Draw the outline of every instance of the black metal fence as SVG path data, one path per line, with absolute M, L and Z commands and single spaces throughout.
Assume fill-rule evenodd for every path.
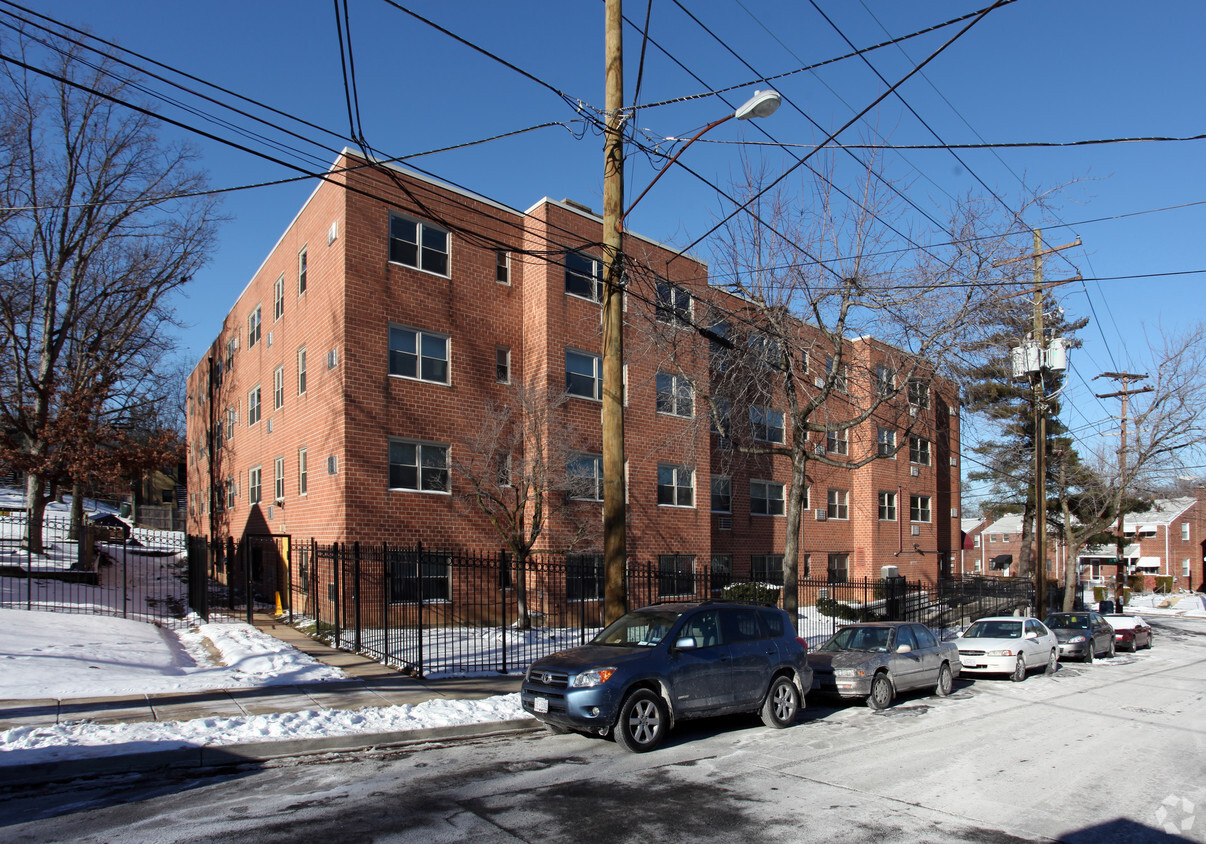
M 190 597 L 185 534 L 177 532 L 131 529 L 122 525 L 100 525 L 87 522 L 74 529 L 69 518 L 46 516 L 41 527 L 42 551 L 34 554 L 28 542 L 29 518 L 27 511 L 0 511 L 0 608 L 103 615 L 160 623 L 169 626 L 186 626 Z
M 195 580 L 205 572 L 213 587 L 198 590 L 192 606 L 204 617 L 210 606 L 250 615 L 254 607 L 278 609 L 325 641 L 425 675 L 486 671 L 515 671 L 546 654 L 589 641 L 602 626 L 604 579 L 602 554 L 534 555 L 521 562 L 504 552 L 468 554 L 426 548 L 354 543 L 294 543 L 286 536 L 258 536 L 212 544 L 203 560 L 204 544 L 193 546 Z M 913 620 L 938 628 L 961 626 L 978 617 L 1026 606 L 1031 600 L 1030 583 L 1004 578 L 973 577 L 930 585 L 901 578 L 838 582 L 806 578 L 797 585 L 797 632 L 815 646 L 846 622 L 866 620 Z M 630 562 L 627 572 L 629 606 L 638 607 L 661 601 L 718 598 L 781 602 L 781 587 L 773 584 L 732 583 L 730 577 L 689 555 L 675 555 L 652 562 Z

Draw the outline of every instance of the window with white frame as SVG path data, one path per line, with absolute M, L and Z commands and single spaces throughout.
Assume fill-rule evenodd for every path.
M 298 451 L 298 492 L 300 496 L 305 496 L 308 492 L 308 455 L 307 448 L 301 447 Z
M 274 282 L 274 321 L 278 320 L 283 316 L 284 306 L 284 276 L 283 274 Z
M 732 482 L 730 477 L 722 476 L 711 476 L 711 511 L 718 513 L 732 513 Z
M 496 346 L 496 381 L 499 383 L 510 383 L 511 355 L 511 351 L 509 347 L 503 346 Z
M 731 327 L 724 321 L 713 323 L 705 332 L 709 340 L 709 354 L 710 364 L 714 371 L 723 372 L 728 368 L 732 355 Z
M 597 355 L 572 349 L 566 349 L 566 391 L 569 395 L 592 399 L 601 400 L 602 390 L 601 357 Z
M 496 251 L 496 282 L 508 285 L 511 283 L 511 252 L 500 249 Z
M 565 258 L 565 288 L 567 294 L 597 302 L 602 300 L 602 263 L 598 258 L 578 252 L 567 252 Z
M 657 497 L 659 505 L 665 506 L 694 507 L 694 471 L 689 467 L 677 464 L 658 463 Z
M 877 435 L 878 455 L 881 457 L 889 457 L 894 459 L 896 447 L 896 431 L 882 427 L 878 429 Z
M 826 451 L 833 454 L 848 455 L 848 434 L 846 430 L 826 431 Z
M 695 555 L 677 554 L 658 554 L 658 571 L 657 594 L 659 598 L 674 596 L 693 596 L 695 592 Z
M 1188 558 L 1184 558 L 1182 561 L 1182 577 L 1190 577 L 1191 573 L 1191 560 Z
M 305 394 L 307 385 L 306 380 L 307 372 L 306 347 L 304 346 L 299 349 L 297 354 L 298 374 L 298 395 Z
M 910 495 L 910 521 L 917 522 L 927 523 L 931 522 L 931 500 L 930 496 L 918 495 Z
M 227 339 L 226 348 L 226 356 L 225 367 L 228 372 L 233 368 L 234 357 L 238 341 L 237 337 L 233 336 Z M 217 380 L 220 384 L 222 371 L 220 360 L 217 375 Z
M 448 455 L 449 447 L 444 444 L 404 440 L 390 440 L 389 445 L 389 489 L 445 493 L 450 492 Z
M 249 469 L 249 482 L 248 486 L 249 498 L 249 503 L 253 505 L 257 504 L 261 502 L 262 490 L 261 484 L 262 478 L 262 467 L 256 466 Z
M 1181 525 L 1181 541 L 1190 541 L 1190 522 L 1183 522 Z
M 848 491 L 843 489 L 837 489 L 831 488 L 828 490 L 827 513 L 828 519 L 844 520 L 848 519 Z
M 909 440 L 910 462 L 922 465 L 930 465 L 930 441 L 921 437 L 910 435 Z
M 495 457 L 496 475 L 499 488 L 508 488 L 513 485 L 512 476 L 512 454 L 505 452 L 498 452 Z
M 908 402 L 911 406 L 924 409 L 929 407 L 929 387 L 927 383 L 919 379 L 910 379 L 908 382 Z
M 285 390 L 284 383 L 284 366 L 281 365 L 275 368 L 273 375 L 274 410 L 279 410 L 283 407 Z
M 754 439 L 766 442 L 781 444 L 785 442 L 784 417 L 783 412 L 755 405 L 750 407 L 749 412 L 752 435 Z
M 688 290 L 667 282 L 658 282 L 655 289 L 656 301 L 656 308 L 655 317 L 660 322 L 678 326 L 691 326 L 691 296 Z
M 782 357 L 782 346 L 778 339 L 754 331 L 747 337 L 747 345 L 751 358 L 767 368 L 775 370 L 781 369 L 783 364 Z
M 449 236 L 448 232 L 428 224 L 391 213 L 389 228 L 389 261 L 446 277 L 449 275 Z
M 234 509 L 237 501 L 237 487 L 233 477 L 228 477 L 225 482 L 226 504 L 226 509 Z
M 895 380 L 896 374 L 893 368 L 885 364 L 879 364 L 876 368 L 875 382 L 876 388 L 876 394 L 881 397 L 889 395 L 895 388 Z
M 848 581 L 849 573 L 849 555 L 842 553 L 829 553 L 828 558 L 827 580 L 832 583 L 844 583 Z
M 775 585 L 781 585 L 783 580 L 783 554 L 751 554 L 751 580 L 755 582 L 767 583 Z
M 761 480 L 750 480 L 750 513 L 756 515 L 783 516 L 785 511 L 784 483 Z
M 601 456 L 588 454 L 576 454 L 571 456 L 567 464 L 568 497 L 580 500 L 603 501 L 603 484 L 602 461 Z
M 689 380 L 681 375 L 659 371 L 656 375 L 656 408 L 658 413 L 673 415 L 688 418 L 693 417 L 693 404 L 694 396 L 693 387 Z
M 252 426 L 258 423 L 261 417 L 261 387 L 258 385 L 250 391 L 248 396 L 249 402 L 247 418 L 247 422 L 248 426 Z
M 973 548 L 977 549 L 981 548 L 981 534 L 977 534 L 973 536 Z
M 281 502 L 284 500 L 285 492 L 285 479 L 284 475 L 285 469 L 285 460 L 284 456 L 277 456 L 274 461 L 274 501 Z
M 307 246 L 303 246 L 298 255 L 298 294 L 299 296 L 305 293 L 307 289 L 308 279 L 308 251 Z
M 878 518 L 882 521 L 897 521 L 897 493 L 893 492 L 880 491 L 878 494 Z
M 248 317 L 248 349 L 254 347 L 261 337 L 261 315 L 262 305 L 257 305 Z
M 723 436 L 727 436 L 731 434 L 730 414 L 731 409 L 731 405 L 729 401 L 725 399 L 713 399 L 710 409 L 711 423 L 711 432 Z
M 389 375 L 409 379 L 444 384 L 449 383 L 449 354 L 450 338 L 446 335 L 403 326 L 389 325 Z

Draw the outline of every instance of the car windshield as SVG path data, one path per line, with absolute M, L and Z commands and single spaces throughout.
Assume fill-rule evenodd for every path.
M 1089 629 L 1089 619 L 1087 615 L 1074 614 L 1066 615 L 1060 614 L 1058 615 L 1051 615 L 1046 618 L 1045 623 L 1049 628 L 1062 629 Z
M 663 611 L 642 611 L 630 612 L 607 627 L 592 640 L 590 644 L 632 648 L 653 648 L 661 642 L 679 617 L 681 612 Z
M 1022 621 L 999 620 L 984 620 L 973 623 L 964 633 L 964 638 L 987 638 L 1018 639 L 1022 638 L 1023 626 Z
M 893 632 L 893 628 L 883 627 L 846 627 L 839 631 L 819 649 L 823 651 L 841 651 L 850 650 L 870 652 L 886 652 L 890 647 Z

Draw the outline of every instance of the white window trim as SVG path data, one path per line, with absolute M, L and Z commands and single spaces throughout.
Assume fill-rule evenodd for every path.
M 601 402 L 602 394 L 602 359 L 601 355 L 571 347 L 566 347 L 565 371 L 566 375 L 566 393 L 569 397 L 591 401 Z M 570 392 L 568 382 L 570 372 L 568 366 L 568 355 L 572 353 L 593 359 L 595 366 L 595 374 L 591 376 L 593 382 L 597 387 L 597 395 L 587 396 L 577 393 Z
M 394 329 L 416 332 L 416 376 L 410 376 L 388 371 L 389 377 L 405 380 L 447 386 L 451 385 L 452 363 L 451 357 L 452 353 L 451 335 L 396 323 L 389 323 L 388 330 L 391 334 Z M 444 339 L 446 357 L 444 361 L 446 368 L 446 380 L 440 381 L 422 377 L 422 343 L 425 336 Z M 391 355 L 394 351 L 387 335 L 388 350 Z M 390 364 L 387 360 L 387 371 Z
M 452 495 L 452 476 L 451 445 L 447 443 L 421 440 L 403 437 L 392 437 L 388 439 L 387 452 L 387 489 L 391 492 L 397 492 L 444 496 L 448 497 Z M 395 443 L 413 445 L 417 447 L 416 458 L 418 462 L 416 466 L 417 480 L 421 486 L 423 461 L 422 450 L 427 448 L 444 449 L 444 472 L 447 477 L 447 489 L 440 490 L 404 487 L 396 487 L 389 484 L 389 470 L 392 465 L 390 460 L 388 447 Z
M 657 487 L 662 487 L 660 476 L 662 468 L 668 468 L 674 471 L 675 482 L 673 486 L 676 499 L 678 490 L 685 488 L 689 488 L 691 495 L 691 504 L 664 504 L 658 500 L 658 507 L 681 509 L 695 509 L 697 500 L 696 475 L 694 468 L 684 464 L 668 463 L 658 463 L 658 472 Z M 682 471 L 688 473 L 690 482 L 689 487 L 684 487 L 679 482 Z
M 453 261 L 451 232 L 437 225 L 432 224 L 406 214 L 391 212 L 389 216 L 389 222 L 387 230 L 387 260 L 389 264 L 410 269 L 440 278 L 450 279 Z M 416 266 L 392 260 L 390 256 L 392 243 L 392 221 L 396 218 L 413 223 L 417 226 L 416 233 Z M 446 238 L 446 250 L 447 272 L 441 273 L 422 268 L 423 232 L 424 228 L 443 233 Z
M 750 512 L 751 516 L 778 518 L 784 518 L 786 514 L 786 485 L 782 482 L 753 478 L 750 481 Z M 754 490 L 754 484 L 761 484 L 767 491 L 773 487 L 777 487 L 780 493 L 780 497 L 773 499 L 762 495 L 762 500 L 769 502 L 773 500 L 780 502 L 783 507 L 783 513 L 758 513 L 753 510 L 753 503 L 755 499 Z

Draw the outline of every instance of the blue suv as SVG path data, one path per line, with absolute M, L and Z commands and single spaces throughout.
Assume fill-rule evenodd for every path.
M 812 681 L 805 640 L 797 637 L 789 615 L 779 608 L 714 601 L 660 603 L 630 612 L 603 630 L 589 644 L 543 657 L 529 666 L 521 691 L 522 707 L 556 733 L 576 731 L 610 735 L 627 751 L 642 752 L 656 748 L 677 720 L 744 712 L 759 712 L 765 725 L 782 729 L 794 723 Z

